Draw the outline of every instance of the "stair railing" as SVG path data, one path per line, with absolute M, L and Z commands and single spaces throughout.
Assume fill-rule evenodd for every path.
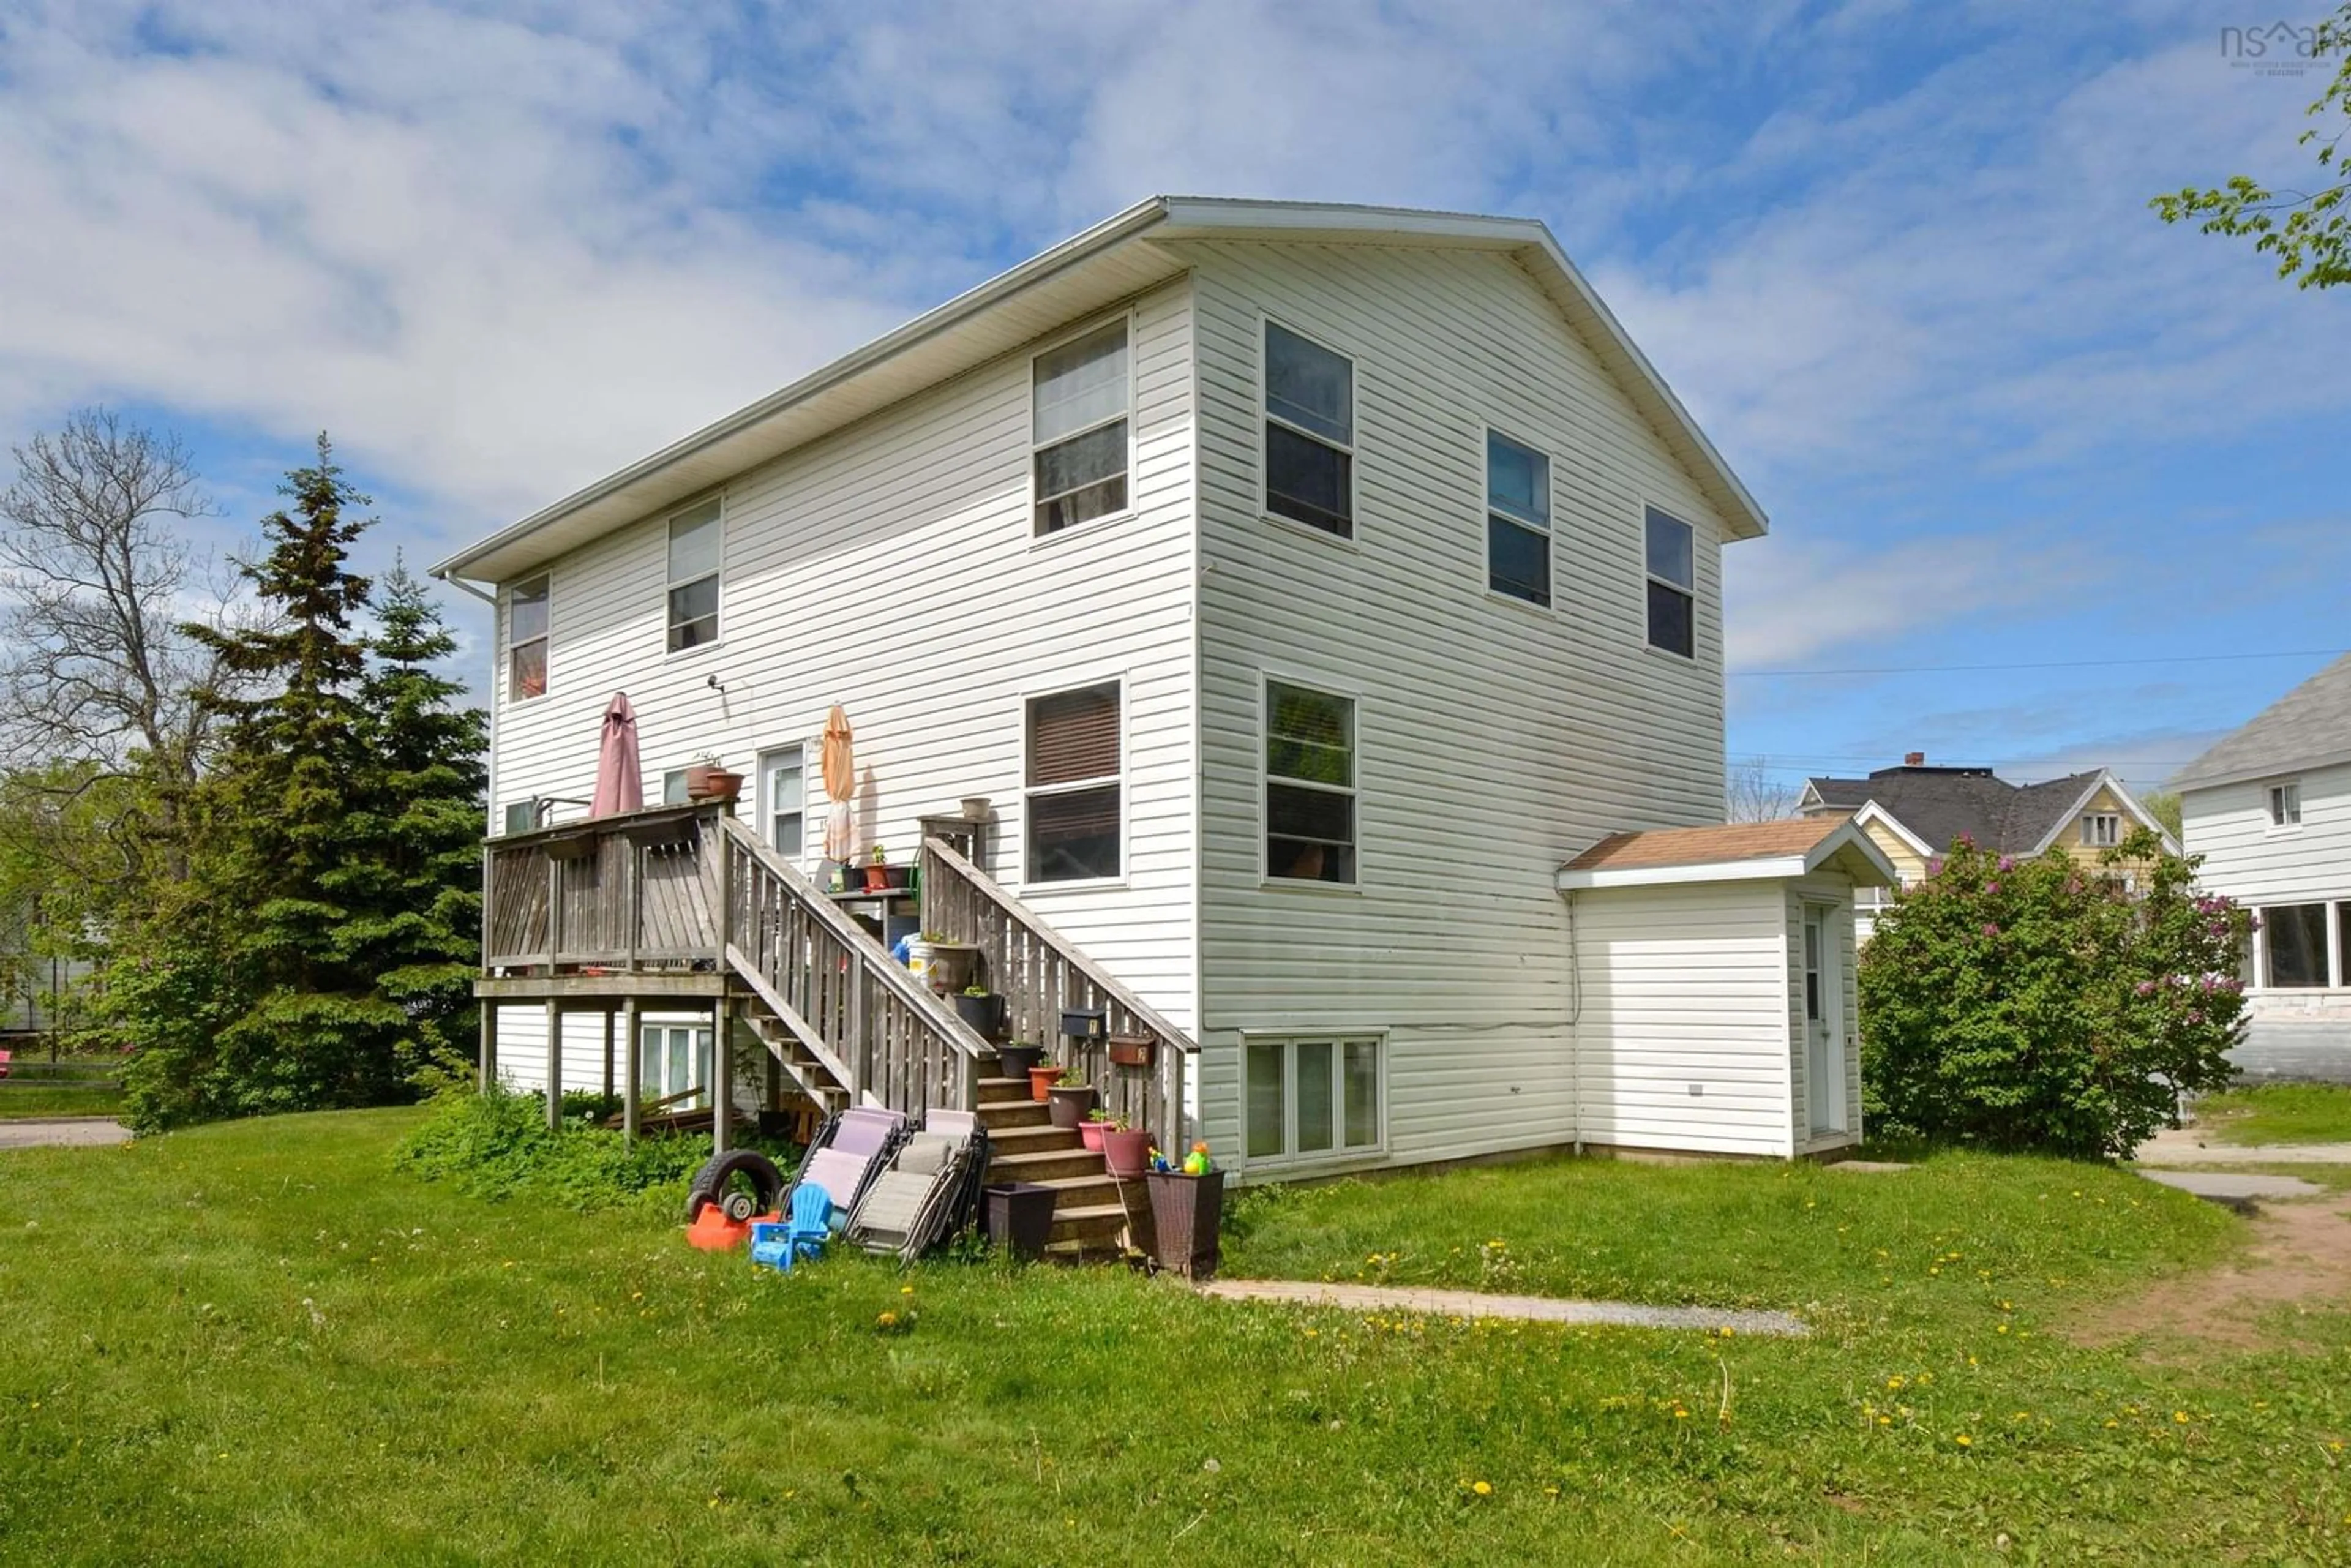
M 1198 1053 L 1197 1044 L 944 840 L 933 835 L 923 842 L 919 870 L 922 929 L 980 948 L 985 981 L 1005 998 L 1011 1037 L 1042 1042 L 1054 1061 L 1073 1063 L 1082 1079 L 1100 1089 L 1103 1109 L 1134 1127 L 1150 1130 L 1158 1147 L 1175 1159 L 1188 1146 L 1185 1089 L 1187 1059 Z M 1065 1037 L 1062 1016 L 1072 1009 L 1103 1013 L 1103 1038 L 1080 1040 Z M 1112 1061 L 1113 1046 L 1123 1040 L 1128 1054 L 1148 1055 L 1148 1064 L 1128 1065 Z
M 722 910 L 720 956 L 724 963 L 850 1093 L 852 1103 L 872 1103 L 913 1114 L 931 1106 L 972 1111 L 977 1104 L 978 1064 L 993 1049 L 802 873 L 736 818 L 721 817 L 714 838 L 724 852 L 718 873 Z

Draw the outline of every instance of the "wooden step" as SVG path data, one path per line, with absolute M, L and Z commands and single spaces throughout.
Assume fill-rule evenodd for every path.
M 1084 1256 L 1115 1249 L 1116 1239 L 1126 1227 L 1128 1216 L 1116 1203 L 1083 1205 L 1065 1210 L 1057 1207 L 1049 1240 L 1049 1248 L 1064 1248 L 1074 1242 Z M 1147 1223 L 1147 1215 L 1140 1210 L 1134 1216 L 1138 1228 Z
M 977 1081 L 978 1102 L 982 1106 L 1015 1101 L 1027 1102 L 1033 1100 L 1033 1092 L 1029 1079 L 1024 1078 L 985 1077 Z M 1034 1102 L 1041 1105 L 1044 1102 Z
M 1055 1189 L 1057 1216 L 1066 1211 L 1080 1212 L 1104 1206 L 1116 1209 L 1120 1205 L 1119 1185 L 1099 1164 L 1093 1171 L 1084 1174 L 1036 1179 L 1036 1184 Z M 1132 1184 L 1127 1195 L 1127 1208 L 1140 1216 L 1148 1207 L 1142 1183 Z
M 1085 1176 L 1102 1176 L 1106 1174 L 1101 1153 L 1076 1145 L 1032 1149 L 1022 1147 L 1017 1152 L 994 1152 L 986 1177 L 989 1184 L 1010 1182 L 1039 1182 Z
M 1052 1127 L 1046 1124 L 1008 1127 L 987 1126 L 992 1155 L 1031 1153 L 1048 1150 L 1082 1150 L 1080 1136 L 1075 1130 Z
M 993 1133 L 1001 1128 L 1031 1127 L 1049 1124 L 1050 1108 L 1043 1103 L 1017 1102 L 983 1103 L 977 1108 L 981 1123 Z

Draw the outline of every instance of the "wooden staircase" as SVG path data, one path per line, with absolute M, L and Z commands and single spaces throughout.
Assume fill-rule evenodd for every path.
M 991 1152 L 987 1183 L 1024 1182 L 1051 1187 L 1057 1195 L 1049 1249 L 1061 1256 L 1089 1257 L 1115 1252 L 1131 1214 L 1136 1225 L 1144 1224 L 1148 1214 L 1145 1186 L 1140 1180 L 1123 1184 L 1110 1176 L 1103 1155 L 1084 1149 L 1077 1131 L 1051 1126 L 1046 1104 L 1033 1100 L 1029 1081 L 990 1076 L 979 1081 L 979 1116 L 990 1137 Z

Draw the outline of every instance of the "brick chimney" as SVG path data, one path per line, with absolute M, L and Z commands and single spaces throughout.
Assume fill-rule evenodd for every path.
M 1905 754 L 1903 759 L 1904 766 L 1913 768 L 1924 767 L 1926 760 L 1926 754 L 1920 751 L 1914 751 Z

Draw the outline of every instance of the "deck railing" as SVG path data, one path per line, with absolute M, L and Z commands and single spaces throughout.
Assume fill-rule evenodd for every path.
M 656 809 L 491 840 L 486 847 L 485 972 L 613 977 L 612 989 L 626 992 L 628 976 L 700 971 L 725 974 L 798 1040 L 851 1098 L 911 1113 L 933 1106 L 969 1109 L 977 1104 L 977 1062 L 991 1048 L 802 874 L 717 806 Z
M 924 931 L 977 946 L 983 956 L 982 980 L 1005 998 L 1011 1038 L 1042 1042 L 1053 1061 L 1073 1063 L 1083 1080 L 1099 1088 L 1103 1109 L 1134 1127 L 1149 1129 L 1160 1149 L 1176 1158 L 1189 1144 L 1185 1108 L 1186 1063 L 1199 1049 L 1190 1039 L 941 838 L 925 838 L 918 868 Z M 1078 1040 L 1065 1037 L 1061 1019 L 1069 1010 L 1100 1010 L 1104 1016 L 1103 1039 Z M 1120 1040 L 1147 1044 L 1148 1065 L 1122 1065 L 1112 1061 L 1112 1045 Z

